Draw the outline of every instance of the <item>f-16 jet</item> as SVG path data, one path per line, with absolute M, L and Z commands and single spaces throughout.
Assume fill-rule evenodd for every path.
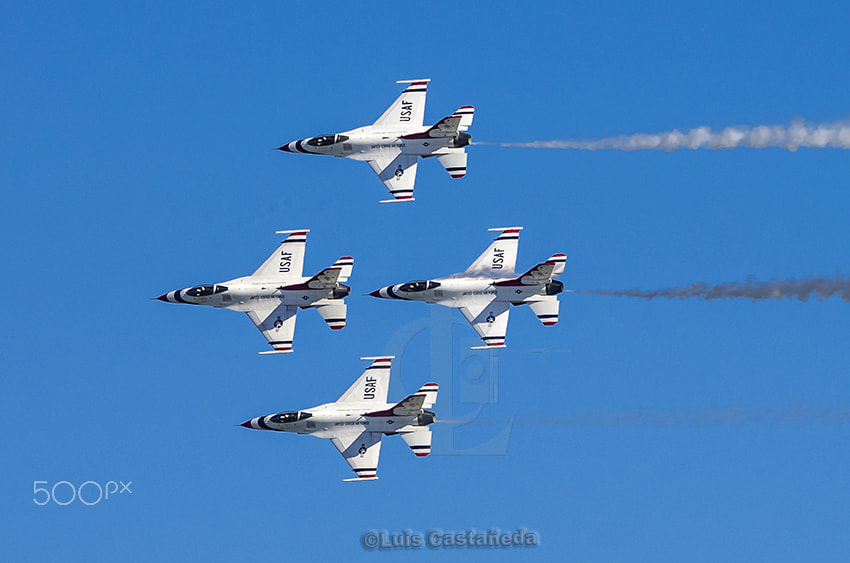
M 353 258 L 349 256 L 341 257 L 331 266 L 311 277 L 302 276 L 308 229 L 275 232 L 289 235 L 260 267 L 251 275 L 216 284 L 207 284 L 168 292 L 156 298 L 165 302 L 203 305 L 245 312 L 267 340 L 274 351 L 264 351 L 259 354 L 289 353 L 293 351 L 292 347 L 296 316 L 299 309 L 315 308 L 332 330 L 337 330 L 345 327 L 347 307 L 343 299 L 350 294 L 350 288 L 342 283 L 349 279 L 353 266 Z
M 463 272 L 436 279 L 411 281 L 403 284 L 392 285 L 373 291 L 369 295 L 381 298 L 418 301 L 458 308 L 480 337 L 485 345 L 472 348 L 481 349 L 505 347 L 505 342 L 510 306 L 527 304 L 545 326 L 555 325 L 558 321 L 559 305 L 557 295 L 563 291 L 563 283 L 555 279 L 564 271 L 567 258 L 565 254 L 555 254 L 518 277 L 514 272 L 521 227 L 488 229 L 500 233 L 490 246 Z
M 455 112 L 429 127 L 423 125 L 425 102 L 429 79 L 396 81 L 408 85 L 396 100 L 373 124 L 341 133 L 320 135 L 291 142 L 278 148 L 283 152 L 329 155 L 367 162 L 389 191 L 393 198 L 380 202 L 412 201 L 418 157 L 436 157 L 453 179 L 466 175 L 467 155 L 465 148 L 471 141 L 471 136 L 465 132 L 473 122 L 474 106 L 462 106 Z
M 373 362 L 347 391 L 336 401 L 300 411 L 288 411 L 251 419 L 240 425 L 247 428 L 291 432 L 329 439 L 350 465 L 357 477 L 345 481 L 376 480 L 382 436 L 387 435 L 400 435 L 417 457 L 424 457 L 430 453 L 432 435 L 428 426 L 436 421 L 435 413 L 424 409 L 431 408 L 436 401 L 439 386 L 435 383 L 426 383 L 415 393 L 396 403 L 386 403 L 393 356 L 360 358 Z

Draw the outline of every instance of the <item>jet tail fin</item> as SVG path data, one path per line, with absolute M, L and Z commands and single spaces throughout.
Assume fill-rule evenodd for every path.
M 453 137 L 458 134 L 459 127 L 462 121 L 465 116 L 462 116 L 453 114 L 442 119 L 426 131 L 425 135 L 430 138 Z
M 563 272 L 567 258 L 565 254 L 555 254 L 544 262 L 538 264 L 520 276 L 514 279 L 494 283 L 499 286 L 537 285 L 549 282 Z
M 347 281 L 351 274 L 353 267 L 354 259 L 348 255 L 340 258 L 331 266 L 324 269 L 302 284 L 288 287 L 292 288 L 304 286 L 308 289 L 328 289 L 337 287 L 339 283 Z
M 429 408 L 435 403 L 437 394 L 439 389 L 439 385 L 435 383 L 427 383 L 420 388 L 415 394 L 410 395 L 388 409 L 379 411 L 369 412 L 364 416 L 408 416 L 421 413 L 424 408 Z

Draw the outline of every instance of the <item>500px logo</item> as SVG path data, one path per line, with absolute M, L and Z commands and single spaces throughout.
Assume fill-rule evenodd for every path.
M 86 506 L 93 506 L 116 495 L 126 493 L 132 494 L 130 487 L 132 480 L 125 483 L 121 481 L 108 481 L 102 486 L 97 482 L 89 480 L 76 487 L 71 483 L 63 480 L 56 483 L 49 489 L 39 485 L 48 485 L 48 481 L 33 481 L 34 494 L 33 501 L 37 506 L 44 506 L 52 500 L 56 505 L 67 506 L 77 499 Z

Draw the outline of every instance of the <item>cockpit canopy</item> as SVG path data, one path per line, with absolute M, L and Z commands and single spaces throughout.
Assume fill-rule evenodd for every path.
M 193 287 L 186 291 L 186 295 L 193 297 L 201 297 L 221 293 L 229 289 L 223 285 L 215 285 L 211 284 L 209 285 L 204 285 Z
M 399 287 L 399 291 L 410 293 L 411 292 L 419 292 L 424 291 L 428 289 L 433 289 L 440 286 L 441 284 L 437 282 L 429 280 L 418 280 L 416 281 L 412 281 L 404 284 Z
M 311 417 L 313 414 L 301 411 L 295 412 L 284 412 L 274 415 L 270 419 L 270 421 L 276 423 L 290 423 L 306 419 Z
M 307 141 L 307 145 L 319 147 L 324 146 L 329 146 L 336 143 L 347 141 L 349 138 L 348 136 L 339 134 L 330 134 L 326 135 L 321 135 L 310 139 Z

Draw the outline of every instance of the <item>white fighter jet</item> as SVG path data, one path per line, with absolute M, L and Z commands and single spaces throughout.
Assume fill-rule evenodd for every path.
M 473 106 L 463 106 L 431 127 L 423 125 L 427 86 L 430 79 L 396 81 L 408 85 L 395 102 L 371 125 L 336 134 L 326 134 L 294 141 L 281 146 L 278 150 L 294 153 L 321 154 L 366 161 L 381 180 L 394 198 L 380 202 L 412 201 L 418 157 L 435 157 L 453 178 L 461 178 L 466 174 L 467 154 L 464 147 L 470 144 L 471 136 L 465 132 L 473 121 L 474 110 Z
M 424 457 L 430 453 L 432 435 L 428 425 L 436 421 L 435 413 L 424 409 L 431 408 L 436 401 L 439 386 L 435 383 L 426 383 L 414 394 L 397 403 L 387 403 L 389 380 L 393 356 L 360 358 L 373 362 L 347 391 L 336 401 L 300 411 L 290 411 L 254 418 L 240 425 L 246 428 L 292 432 L 330 439 L 358 477 L 344 481 L 376 480 L 381 443 L 383 435 L 400 435 L 417 457 Z
M 259 352 L 262 354 L 288 353 L 293 351 L 292 346 L 296 317 L 299 308 L 315 308 L 332 330 L 337 330 L 345 327 L 347 307 L 343 299 L 350 294 L 350 288 L 342 283 L 349 279 L 353 266 L 353 258 L 349 256 L 341 257 L 331 266 L 311 277 L 302 276 L 304 258 L 308 229 L 275 232 L 289 235 L 262 265 L 251 275 L 216 284 L 207 284 L 168 292 L 156 298 L 165 302 L 204 305 L 245 312 L 275 350 Z
M 510 305 L 527 304 L 545 326 L 555 325 L 558 321 L 559 303 L 556 295 L 563 291 L 563 282 L 553 279 L 563 273 L 567 258 L 565 254 L 555 254 L 518 277 L 514 272 L 520 231 L 522 227 L 488 229 L 500 233 L 490 246 L 478 257 L 466 271 L 448 276 L 431 280 L 419 280 L 385 287 L 370 293 L 373 297 L 418 301 L 458 308 L 482 339 L 484 345 L 472 349 L 483 349 L 504 347 Z

